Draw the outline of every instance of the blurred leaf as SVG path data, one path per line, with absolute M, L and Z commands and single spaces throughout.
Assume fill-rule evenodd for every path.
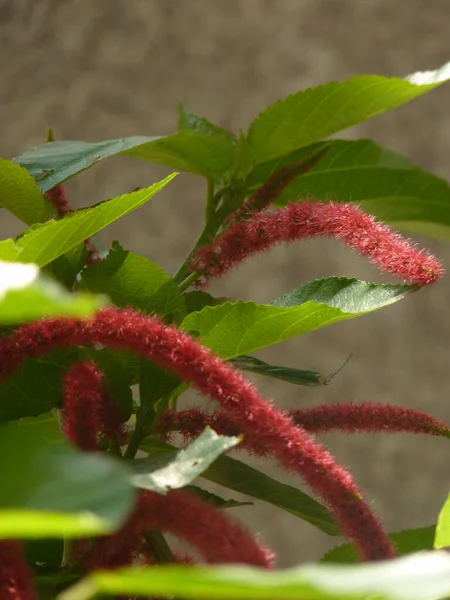
M 269 571 L 253 567 L 236 565 L 230 566 L 211 566 L 159 565 L 155 567 L 139 568 L 135 567 L 94 573 L 60 595 L 59 600 L 88 600 L 100 594 L 112 595 L 117 594 L 132 596 L 136 595 L 174 597 L 199 600 L 275 600 L 405 600 L 427 600 L 447 597 L 450 593 L 450 556 L 443 552 L 423 552 L 414 555 L 376 563 L 367 563 L 359 565 L 309 565 L 278 571 Z
M 180 488 L 189 484 L 208 468 L 217 457 L 239 443 L 240 438 L 217 435 L 214 431 L 207 427 L 203 433 L 193 442 L 186 447 L 186 449 L 137 460 L 133 462 L 134 471 L 133 482 L 135 486 L 164 494 L 167 490 Z
M 85 317 L 90 315 L 105 304 L 105 298 L 84 293 L 71 293 L 61 286 L 44 275 L 40 274 L 39 270 L 35 265 L 0 261 L 0 324 L 17 324 L 45 317 Z
M 46 221 L 56 216 L 56 210 L 50 202 L 41 192 L 27 170 L 9 160 L 0 159 L 0 205 L 16 216 L 20 220 L 29 225 Z
M 24 232 L 15 242 L 19 250 L 17 260 L 23 262 L 33 262 L 42 267 L 64 254 L 88 238 L 121 217 L 142 206 L 169 183 L 176 176 L 173 174 L 159 182 L 149 187 L 102 202 L 92 207 L 71 212 L 61 219 L 32 227 Z M 60 142 L 53 142 L 45 147 L 52 147 Z
M 450 78 L 450 67 L 448 63 L 439 69 L 425 73 L 417 73 L 405 79 L 368 75 L 359 75 L 341 82 L 332 82 L 293 94 L 269 107 L 261 113 L 251 125 L 248 134 L 248 151 L 255 164 L 267 161 L 318 141 L 326 137 L 402 105 L 441 85 Z
M 50 421 L 29 419 L 25 422 L 18 422 L 0 426 L 0 459 L 2 475 L 5 482 L 0 499 L 0 537 L 9 538 L 78 537 L 88 535 L 106 534 L 118 528 L 126 518 L 133 505 L 134 491 L 130 483 L 130 472 L 124 464 L 105 456 L 78 452 L 62 438 L 56 420 Z
M 303 492 L 291 486 L 281 483 L 252 467 L 229 456 L 220 456 L 200 475 L 205 479 L 238 492 L 269 503 L 304 520 L 314 526 L 320 529 L 329 535 L 339 535 L 340 531 L 331 514 L 326 508 Z M 149 437 L 141 442 L 140 449 L 154 456 L 158 454 L 164 455 L 174 451 L 175 447 L 155 439 Z
M 252 302 L 227 302 L 215 307 L 205 307 L 199 312 L 189 313 L 181 325 L 185 330 L 196 332 L 203 343 L 224 358 L 233 358 L 320 328 L 336 322 L 353 318 L 381 308 L 399 300 L 407 293 L 415 289 L 413 286 L 376 284 L 362 282 L 355 279 L 333 277 L 310 282 L 275 300 L 269 305 L 256 304 Z

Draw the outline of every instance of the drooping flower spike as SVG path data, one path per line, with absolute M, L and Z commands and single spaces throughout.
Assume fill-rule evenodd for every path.
M 124 437 L 118 407 L 110 397 L 98 367 L 94 363 L 87 361 L 82 361 L 72 365 L 63 378 L 64 418 L 64 427 L 65 433 L 69 440 L 83 450 L 88 451 L 97 451 L 99 441 L 103 438 L 115 437 L 120 438 Z
M 259 439 L 287 470 L 298 473 L 316 493 L 320 494 L 335 516 L 344 534 L 355 543 L 363 558 L 376 560 L 391 557 L 396 553 L 377 519 L 363 499 L 350 474 L 334 460 L 331 454 L 302 428 L 295 426 L 287 415 L 277 410 L 259 395 L 254 386 L 228 364 L 213 355 L 211 351 L 185 333 L 155 317 L 145 316 L 131 309 L 122 310 L 112 307 L 100 311 L 93 317 L 85 321 L 69 319 L 42 320 L 22 327 L 12 334 L 0 340 L 0 376 L 6 377 L 21 365 L 26 358 L 41 356 L 52 349 L 87 344 L 101 344 L 113 349 L 127 350 L 154 361 L 157 365 L 172 370 L 183 380 L 192 384 L 201 392 L 216 400 L 224 410 L 230 413 L 244 433 Z
M 270 569 L 273 565 L 273 554 L 268 548 L 255 541 L 250 533 L 240 524 L 232 520 L 223 510 L 219 510 L 207 502 L 183 490 L 171 490 L 165 495 L 145 491 L 141 492 L 135 509 L 120 531 L 111 536 L 96 540 L 92 548 L 84 558 L 84 564 L 89 569 L 106 567 L 110 568 L 129 564 L 142 549 L 145 534 L 154 529 L 169 533 L 197 548 L 208 563 L 243 563 Z
M 282 209 L 261 211 L 255 214 L 248 220 L 235 223 L 210 243 L 197 251 L 190 264 L 190 269 L 201 276 L 199 282 L 204 284 L 211 279 L 223 275 L 250 256 L 268 249 L 278 244 L 316 237 L 331 237 L 343 241 L 345 245 L 366 257 L 383 271 L 411 284 L 422 286 L 434 283 L 443 272 L 441 265 L 436 258 L 427 252 L 418 250 L 413 244 L 385 225 L 377 222 L 374 217 L 365 213 L 353 204 L 330 202 L 325 203 L 309 201 L 299 203 L 291 202 Z
M 369 402 L 360 404 L 352 403 L 341 403 L 334 405 L 325 405 L 289 411 L 288 414 L 294 423 L 312 433 L 322 433 L 337 430 L 346 433 L 393 433 L 397 432 L 434 435 L 450 438 L 450 427 L 423 412 L 397 406 Z M 239 435 L 243 432 L 230 415 L 222 411 L 210 413 L 195 407 L 180 411 L 168 410 L 162 413 L 156 429 L 157 434 L 168 440 L 175 434 L 181 435 L 186 442 L 195 439 L 208 426 L 218 433 L 224 435 Z M 263 457 L 268 456 L 268 448 L 258 439 L 247 435 L 235 450 L 244 449 L 255 455 Z

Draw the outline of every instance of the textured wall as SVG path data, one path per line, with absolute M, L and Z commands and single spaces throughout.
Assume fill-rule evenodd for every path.
M 174 132 L 177 102 L 183 101 L 190 109 L 234 130 L 245 128 L 262 108 L 279 98 L 308 86 L 367 72 L 401 76 L 417 70 L 434 68 L 450 59 L 448 36 L 449 0 L 410 0 L 406 3 L 379 0 L 63 0 L 0 0 L 0 115 L 1 123 L 0 156 L 11 157 L 40 142 L 49 124 L 59 139 L 100 140 L 135 134 L 159 135 Z M 386 401 L 423 409 L 450 423 L 448 352 L 450 322 L 447 316 L 449 284 L 447 279 L 435 289 L 421 292 L 390 308 L 356 321 L 340 324 L 265 351 L 260 355 L 277 363 L 330 372 L 354 352 L 353 360 L 327 389 L 307 389 L 258 380 L 263 391 L 285 407 L 352 399 Z M 323 439 L 352 471 L 389 528 L 432 523 L 450 487 L 446 442 L 439 439 L 374 436 L 342 437 L 334 434 Z M 194 241 L 203 211 L 204 183 L 196 178 L 182 174 L 177 181 L 142 209 L 107 229 L 102 237 L 106 244 L 119 237 L 126 247 L 158 261 L 171 273 Z M 378 273 L 335 243 L 298 244 L 251 261 L 211 289 L 219 294 L 265 302 L 314 277 L 336 274 L 380 280 Z M 450 86 L 444 87 L 426 97 L 346 133 L 346 137 L 369 136 L 392 149 L 404 153 L 423 166 L 450 180 Z M 318 557 L 331 540 L 286 514 L 260 504 L 249 518 L 250 509 L 241 509 L 240 515 L 279 551 L 282 564 Z M 168 171 L 126 158 L 109 160 L 68 184 L 75 206 L 82 206 L 153 182 Z M 449 264 L 450 245 L 422 240 Z M 20 228 L 2 213 L 2 237 Z

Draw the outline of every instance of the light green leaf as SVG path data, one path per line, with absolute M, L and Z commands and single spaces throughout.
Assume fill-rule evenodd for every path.
M 450 547 L 450 494 L 439 514 L 438 521 L 436 528 L 436 533 L 434 543 L 434 548 L 438 549 L 442 548 L 446 548 Z
M 212 464 L 217 457 L 239 443 L 240 438 L 217 435 L 214 431 L 207 427 L 201 435 L 185 449 L 133 461 L 134 473 L 133 480 L 134 486 L 164 494 L 168 489 L 175 489 L 183 487 L 191 483 Z
M 15 261 L 18 253 L 18 250 L 16 246 L 15 240 L 11 238 L 0 241 L 0 259 L 6 261 L 11 261 L 11 262 Z
M 201 566 L 160 565 L 148 568 L 129 568 L 94 573 L 59 596 L 59 600 L 89 600 L 99 594 L 113 595 L 117 594 L 174 597 L 199 600 L 285 600 L 423 600 L 443 598 L 450 594 L 450 556 L 443 552 L 428 553 L 423 552 L 414 555 L 377 563 L 367 563 L 356 566 L 346 565 L 307 565 L 291 569 L 272 572 L 246 566 Z
M 255 164 L 267 161 L 318 141 L 330 135 L 400 106 L 439 86 L 450 78 L 450 62 L 440 69 L 423 74 L 417 73 L 405 79 L 368 75 L 358 75 L 342 82 L 332 82 L 296 93 L 274 104 L 261 113 L 251 125 L 248 134 L 248 151 Z
M 0 324 L 17 324 L 45 317 L 87 317 L 106 303 L 104 297 L 83 293 L 70 293 L 63 287 L 39 272 L 37 266 L 33 264 L 21 264 L 0 261 Z
M 357 202 L 365 211 L 394 226 L 399 229 L 414 233 L 432 236 L 439 239 L 450 240 L 450 187 L 446 181 L 422 170 L 399 155 L 384 149 L 369 140 L 349 141 L 336 140 L 332 142 L 330 148 L 325 156 L 316 167 L 291 183 L 277 199 L 277 204 L 284 204 L 291 200 L 312 197 L 326 201 L 331 199 L 344 202 Z M 262 177 L 264 172 L 260 171 L 255 177 Z
M 0 464 L 3 480 L 9 484 L 3 486 L 0 502 L 0 537 L 75 537 L 109 533 L 118 528 L 126 518 L 134 503 L 134 491 L 130 482 L 130 472 L 124 464 L 105 456 L 81 453 L 67 443 L 62 437 L 56 422 L 28 420 L 0 426 Z
M 0 159 L 0 205 L 28 225 L 43 222 L 56 216 L 56 210 L 50 202 L 41 192 L 27 170 L 9 160 Z
M 234 151 L 231 141 L 226 139 L 189 131 L 184 131 L 174 135 L 162 137 L 153 137 L 137 136 L 94 143 L 79 141 L 63 141 L 40 145 L 16 158 L 13 161 L 26 168 L 35 180 L 41 191 L 45 192 L 73 176 L 91 167 L 106 158 L 120 154 L 137 158 L 176 169 L 211 177 L 217 176 L 229 170 L 233 163 Z
M 90 266 L 82 272 L 82 282 L 89 291 L 107 294 L 115 304 L 121 307 L 131 306 L 149 314 L 156 313 L 166 316 L 175 313 L 178 318 L 184 316 L 184 299 L 179 289 L 170 276 L 165 273 L 160 267 L 148 259 L 123 249 L 117 241 L 113 245 L 107 257 L 98 264 Z
M 58 221 L 51 221 L 42 225 L 32 227 L 16 240 L 16 244 L 19 249 L 17 260 L 23 262 L 33 262 L 42 267 L 70 250 L 86 239 L 104 228 L 121 217 L 142 206 L 174 178 L 176 174 L 172 174 L 160 182 L 154 184 L 150 187 L 108 200 L 91 207 L 71 212 Z M 53 142 L 50 147 L 59 143 Z
M 389 534 L 389 537 L 395 545 L 398 556 L 421 551 L 433 549 L 433 542 L 436 526 L 431 526 L 400 531 Z M 325 554 L 321 560 L 324 563 L 358 563 L 360 559 L 357 551 L 355 547 L 352 543 L 345 543 L 332 549 Z
M 235 144 L 237 140 L 236 136 L 231 132 L 224 129 L 212 123 L 206 119 L 190 112 L 183 104 L 179 104 L 178 119 L 178 131 L 191 131 L 202 134 L 221 137 L 230 141 Z
M 258 470 L 240 461 L 229 456 L 219 456 L 212 465 L 201 474 L 202 478 L 225 487 L 268 503 L 298 517 L 323 531 L 329 535 L 335 536 L 340 535 L 340 530 L 331 514 L 326 508 L 303 492 L 289 485 L 281 483 Z M 149 437 L 141 442 L 140 449 L 153 455 L 164 455 L 175 450 L 173 446 Z
M 202 342 L 224 358 L 230 359 L 323 327 L 339 321 L 350 319 L 381 308 L 399 300 L 407 293 L 416 288 L 409 286 L 366 283 L 353 279 L 331 277 L 333 278 L 312 281 L 275 300 L 269 305 L 262 305 L 251 302 L 229 302 L 213 307 L 207 306 L 200 311 L 191 313 L 184 319 L 182 326 L 185 330 L 196 332 Z

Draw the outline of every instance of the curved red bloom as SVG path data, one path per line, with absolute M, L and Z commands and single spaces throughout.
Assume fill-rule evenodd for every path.
M 345 245 L 367 257 L 383 271 L 395 276 L 404 281 L 421 286 L 434 283 L 443 272 L 442 267 L 435 257 L 424 251 L 420 251 L 410 242 L 384 224 L 376 222 L 374 217 L 365 213 L 355 205 L 332 202 L 323 203 L 319 202 L 306 201 L 299 203 L 292 202 L 282 209 L 258 212 L 249 220 L 237 223 L 227 229 L 207 246 L 200 248 L 190 264 L 190 269 L 201 274 L 203 283 L 214 277 L 221 276 L 251 255 L 267 250 L 277 244 L 321 236 L 335 238 L 343 241 Z
M 374 433 L 381 432 L 389 433 L 400 432 L 450 437 L 450 428 L 444 423 L 422 412 L 406 408 L 378 403 L 369 402 L 360 404 L 352 403 L 341 403 L 333 405 L 324 405 L 289 411 L 288 414 L 294 423 L 312 433 L 320 433 L 338 430 L 345 433 L 370 432 Z M 210 413 L 195 407 L 186 410 L 178 411 L 168 410 L 162 413 L 156 429 L 157 433 L 168 440 L 173 433 L 178 433 L 187 441 L 194 439 L 208 426 L 221 435 L 235 436 L 242 434 L 242 430 L 231 416 L 221 411 Z M 236 449 L 245 449 L 258 456 L 268 456 L 268 449 L 260 440 L 247 435 Z
M 251 535 L 243 526 L 229 518 L 225 513 L 201 499 L 181 490 L 171 490 L 165 495 L 145 491 L 141 492 L 135 509 L 121 530 L 114 535 L 96 540 L 92 551 L 87 558 L 87 568 L 109 568 L 129 564 L 142 547 L 144 534 L 154 529 L 170 533 L 199 550 L 208 563 L 241 563 L 268 568 L 273 567 L 273 555 L 269 549 L 255 541 Z
M 1 600 L 37 600 L 37 596 L 34 590 L 31 577 L 31 571 L 28 566 L 24 557 L 21 542 L 10 540 L 4 540 L 0 542 L 0 596 Z
M 350 474 L 336 462 L 330 453 L 303 429 L 295 426 L 289 416 L 279 411 L 260 396 L 254 386 L 237 371 L 191 337 L 173 326 L 168 326 L 156 317 L 145 316 L 130 309 L 122 310 L 111 307 L 100 311 L 92 318 L 85 321 L 66 319 L 43 320 L 21 327 L 14 333 L 0 340 L 0 376 L 6 377 L 27 358 L 40 356 L 55 348 L 87 344 L 101 344 L 113 349 L 128 350 L 153 361 L 159 366 L 173 371 L 183 380 L 191 383 L 200 391 L 216 400 L 233 418 L 244 433 L 259 439 L 287 470 L 300 474 L 315 492 L 321 495 L 341 526 L 344 535 L 352 539 L 364 558 L 371 559 L 389 558 L 396 553 L 377 519 L 363 499 Z
M 64 411 L 64 427 L 66 435 L 70 441 L 85 451 L 96 451 L 100 438 L 121 435 L 121 423 L 118 409 L 107 391 L 100 371 L 94 363 L 87 361 L 82 361 L 72 365 L 69 370 L 64 376 L 63 381 Z

